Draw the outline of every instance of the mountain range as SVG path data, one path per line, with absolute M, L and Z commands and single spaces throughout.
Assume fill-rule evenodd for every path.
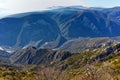
M 119 7 L 109 8 L 91 8 L 73 7 L 64 7 L 62 8 L 57 8 L 55 9 L 38 12 L 32 12 L 24 13 L 13 15 L 0 19 L 0 45 L 2 46 L 7 45 L 5 46 L 20 47 L 24 47 L 28 45 L 32 45 L 36 47 L 42 47 L 42 46 L 46 47 L 47 49 L 47 46 L 44 46 L 47 43 L 54 43 L 54 45 L 52 45 L 52 48 L 58 48 L 62 45 L 67 41 L 81 37 L 85 38 L 87 37 L 91 38 L 100 37 L 113 37 L 120 36 L 120 23 L 119 19 L 120 9 Z
M 108 8 L 98 8 L 90 7 L 90 8 L 79 6 L 64 7 L 58 6 L 60 7 L 53 7 L 48 10 L 43 11 L 39 12 L 30 12 L 12 15 L 5 17 L 0 19 L 0 80 L 107 80 L 105 79 L 112 80 L 119 80 L 120 78 L 120 22 L 120 7 Z

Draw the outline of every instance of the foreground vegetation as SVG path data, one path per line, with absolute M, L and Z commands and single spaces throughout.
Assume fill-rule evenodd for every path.
M 66 59 L 62 61 L 60 61 L 50 65 L 25 65 L 20 67 L 19 65 L 10 66 L 10 65 L 5 66 L 5 65 L 0 67 L 0 80 L 120 80 L 120 44 L 116 45 L 114 45 L 110 47 L 103 47 L 98 49 L 92 50 L 88 50 L 84 52 L 78 53 L 77 53 Z

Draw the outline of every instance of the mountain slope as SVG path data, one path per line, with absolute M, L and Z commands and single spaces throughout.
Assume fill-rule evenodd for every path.
M 0 64 L 1 62 L 5 63 L 3 62 L 7 63 L 5 62 L 10 62 L 9 58 L 11 54 L 10 54 L 7 52 L 3 50 L 0 50 Z
M 36 64 L 40 65 L 41 64 L 45 65 L 45 64 L 49 65 L 58 62 L 56 61 L 61 61 L 71 56 L 72 54 L 72 53 L 65 51 L 56 51 L 58 50 L 54 51 L 56 50 L 44 49 L 38 49 L 34 47 L 31 46 L 24 49 L 21 49 L 14 53 L 10 58 L 11 62 L 15 64 Z
M 106 80 L 106 79 L 113 80 L 117 79 L 118 80 L 120 79 L 120 59 L 120 43 L 115 44 L 110 46 L 104 46 L 100 48 L 92 50 L 82 52 L 74 54 L 68 53 L 70 52 L 59 51 L 55 51 L 44 49 L 37 49 L 34 47 L 29 47 L 16 52 L 15 54 L 11 56 L 11 60 L 12 59 L 14 64 L 22 64 L 29 65 L 22 69 L 26 74 L 23 76 L 28 76 L 27 74 L 29 73 L 29 75 L 31 74 L 35 80 L 43 79 L 47 80 L 48 79 L 57 80 L 55 79 L 62 80 L 60 79 L 67 80 L 67 79 L 70 80 Z M 20 69 L 19 74 L 22 78 L 23 77 Z M 18 74 L 17 72 L 18 71 L 14 71 L 14 67 L 12 71 L 13 71 Z M 42 66 L 38 66 L 41 65 L 42 63 Z M 10 76 L 12 75 L 7 74 Z M 34 65 L 38 64 L 37 65 L 37 66 Z M 8 70 L 11 71 L 11 70 L 12 69 Z M 4 75 L 3 77 L 5 77 Z M 37 75 L 37 79 L 36 77 Z
M 57 48 L 61 46 L 65 41 L 76 38 L 83 37 L 113 37 L 120 36 L 120 29 L 119 14 L 120 10 L 118 7 L 105 9 L 104 8 L 100 9 L 92 8 L 72 7 L 64 7 L 62 8 L 52 9 L 47 11 L 39 12 L 34 12 L 19 14 L 14 15 L 10 16 L 0 19 L 0 45 L 5 45 L 9 46 L 22 47 L 28 45 L 33 45 L 37 47 L 40 47 L 46 43 L 46 42 L 51 44 L 52 41 L 54 43 L 51 48 Z M 62 38 L 62 39 L 58 39 L 59 36 L 63 37 Z M 62 40 L 63 39 L 61 42 L 58 40 Z
M 113 80 L 117 79 L 118 80 L 120 79 L 120 63 L 119 65 L 120 61 L 120 53 L 119 51 L 120 47 L 120 43 L 107 47 L 104 47 L 89 51 L 87 51 L 80 53 L 74 55 L 68 58 L 59 64 L 59 66 L 62 65 L 62 69 L 65 69 L 64 74 L 66 78 L 66 79 L 79 80 L 107 80 L 105 79 Z
M 116 39 L 117 40 L 106 37 L 100 37 L 98 38 L 82 38 L 72 39 L 65 42 L 59 49 L 68 51 L 76 53 L 79 52 L 84 51 L 89 49 L 93 50 L 91 49 L 95 49 L 105 46 L 112 46 L 110 45 L 120 42 Z

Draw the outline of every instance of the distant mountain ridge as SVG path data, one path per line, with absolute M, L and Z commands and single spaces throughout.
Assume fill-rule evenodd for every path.
M 73 6 L 74 7 L 66 7 L 55 9 L 48 10 L 41 12 L 33 12 L 20 14 L 14 15 L 0 19 L 0 45 L 4 45 L 18 47 L 23 47 L 27 45 L 32 45 L 37 47 L 41 47 L 47 43 L 54 43 L 54 47 L 52 48 L 58 48 L 63 45 L 66 41 L 77 38 L 82 37 L 86 38 L 87 37 L 93 38 L 100 37 L 113 37 L 120 36 L 120 16 L 119 18 L 120 13 L 120 9 L 119 7 L 109 8 L 89 8 L 77 7 L 77 8 Z M 59 41 L 62 40 L 64 41 Z

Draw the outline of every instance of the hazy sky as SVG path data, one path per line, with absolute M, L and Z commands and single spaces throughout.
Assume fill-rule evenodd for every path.
M 120 0 L 0 0 L 0 12 L 1 16 L 3 13 L 3 15 L 7 14 L 11 14 L 24 12 L 35 11 L 43 10 L 49 7 L 56 6 L 68 6 L 81 5 L 89 7 L 107 7 L 120 6 Z

